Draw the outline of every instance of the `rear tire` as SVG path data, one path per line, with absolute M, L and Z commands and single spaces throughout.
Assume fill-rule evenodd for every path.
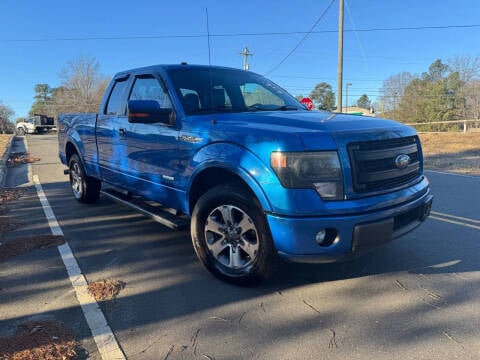
M 266 220 L 258 200 L 245 188 L 235 184 L 227 184 L 214 187 L 201 196 L 194 208 L 191 221 L 191 232 L 192 240 L 197 256 L 209 271 L 221 279 L 232 283 L 244 285 L 254 285 L 269 277 L 272 273 L 278 260 Z
M 76 200 L 82 203 L 94 203 L 99 200 L 101 186 L 101 182 L 97 179 L 86 175 L 82 162 L 77 154 L 73 154 L 70 159 L 69 164 L 69 173 L 70 183 L 74 196 Z

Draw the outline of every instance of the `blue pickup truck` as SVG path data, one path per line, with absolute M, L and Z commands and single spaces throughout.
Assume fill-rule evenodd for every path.
M 429 183 L 424 174 L 421 144 L 414 129 L 390 120 L 308 110 L 278 85 L 253 72 L 221 67 L 179 64 L 154 66 L 129 70 L 116 74 L 106 92 L 98 114 L 65 114 L 58 117 L 59 158 L 67 167 L 74 198 L 83 203 L 95 203 L 102 193 L 152 216 L 164 224 L 173 228 L 190 224 L 192 242 L 199 259 L 214 275 L 231 282 L 245 284 L 257 283 L 272 273 L 281 258 L 294 262 L 323 263 L 343 260 L 358 255 L 414 229 L 429 216 L 432 200 Z

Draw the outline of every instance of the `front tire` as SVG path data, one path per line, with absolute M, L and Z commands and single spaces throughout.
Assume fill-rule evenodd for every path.
M 257 199 L 248 191 L 242 187 L 235 184 L 228 184 L 214 187 L 205 193 L 199 200 L 193 210 L 191 222 L 191 232 L 192 240 L 197 256 L 209 271 L 223 280 L 242 285 L 253 285 L 262 281 L 271 275 L 277 262 L 277 258 L 267 223 Z
M 74 196 L 76 200 L 82 203 L 94 203 L 99 199 L 101 186 L 101 182 L 97 179 L 86 175 L 82 162 L 77 154 L 73 154 L 70 159 L 69 164 L 69 173 L 70 183 Z
M 25 129 L 22 127 L 18 127 L 16 131 L 17 135 L 21 136 L 25 135 Z

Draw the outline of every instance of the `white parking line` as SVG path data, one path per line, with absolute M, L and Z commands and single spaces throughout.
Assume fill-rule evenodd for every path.
M 457 216 L 452 215 L 444 213 L 433 211 L 431 211 L 431 214 L 444 217 L 451 218 L 459 220 L 463 220 L 467 222 L 480 224 L 480 220 L 477 220 L 469 218 Z
M 87 291 L 88 284 L 75 258 L 67 241 L 58 247 L 61 256 L 81 307 L 84 315 L 100 354 L 103 360 L 126 359 L 114 335 L 96 301 Z M 53 235 L 58 235 L 63 236 L 63 233 L 51 208 L 41 185 L 38 175 L 34 175 L 32 178 L 35 185 L 38 196 Z
M 438 174 L 454 176 L 461 177 L 471 178 L 480 180 L 480 176 L 472 175 L 461 174 L 455 173 L 447 172 L 432 170 L 425 169 L 424 171 Z
M 430 215 L 429 218 L 432 219 L 449 223 L 462 226 L 465 227 L 472 228 L 478 230 L 480 230 L 480 226 L 475 225 L 464 222 L 454 220 L 446 218 L 440 217 L 434 215 Z

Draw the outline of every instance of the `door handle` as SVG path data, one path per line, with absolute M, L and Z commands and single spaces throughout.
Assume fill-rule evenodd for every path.
M 120 128 L 118 129 L 120 137 L 125 138 L 127 133 L 125 128 Z

